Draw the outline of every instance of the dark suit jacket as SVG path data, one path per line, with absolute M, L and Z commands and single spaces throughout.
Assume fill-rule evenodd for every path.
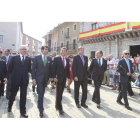
M 70 59 L 66 58 L 66 67 L 64 68 L 61 56 L 57 57 L 56 56 L 53 62 L 53 69 L 52 74 L 53 78 L 57 78 L 59 83 L 62 83 L 64 79 L 65 81 L 67 77 L 69 80 L 70 78 L 70 71 L 69 64 L 69 60 Z
M 35 79 L 37 83 L 37 84 L 42 82 L 45 75 L 45 83 L 46 81 L 45 85 L 46 85 L 50 77 L 51 79 L 52 75 L 51 77 L 52 73 L 51 75 L 52 71 L 52 60 L 50 56 L 47 56 L 47 60 L 45 68 L 44 65 L 42 58 L 42 55 L 40 55 L 36 56 L 33 60 L 33 64 L 32 67 L 33 65 L 32 70 L 32 79 Z
M 1 82 L 4 78 L 7 78 L 7 71 L 6 64 L 5 60 L 4 60 L 0 58 L 0 78 Z
M 120 80 L 119 78 L 121 84 L 122 83 L 126 83 L 132 80 L 131 77 L 127 76 L 127 72 L 120 67 L 120 65 L 126 69 L 128 71 L 129 71 L 128 68 L 127 64 L 125 60 L 126 59 L 123 59 L 119 61 L 118 65 L 117 70 L 120 74 Z M 130 59 L 129 61 L 131 72 L 132 73 L 134 73 L 134 70 L 131 68 L 133 67 L 132 62 Z
M 31 58 L 27 56 L 26 55 L 25 61 L 23 66 L 21 60 L 20 55 L 16 55 L 18 56 L 12 56 L 8 67 L 8 70 L 11 76 L 11 84 L 18 85 L 20 85 L 21 80 L 23 77 L 23 81 L 25 85 L 28 85 L 29 81 L 29 77 L 28 73 L 31 72 Z
M 93 80 L 97 80 L 99 77 L 100 76 L 101 81 L 102 81 L 104 77 L 104 73 L 107 69 L 107 62 L 104 58 L 103 61 L 103 63 L 101 67 L 99 66 L 98 61 L 96 58 L 93 58 L 91 64 L 89 68 L 89 70 L 92 74 L 92 78 Z
M 88 60 L 87 56 L 83 56 L 85 61 L 85 63 L 84 67 L 80 56 L 79 54 L 75 56 L 74 55 L 72 67 L 73 74 L 73 78 L 76 77 L 78 77 L 78 81 L 80 81 L 80 83 L 83 79 L 87 79 L 87 74 L 88 64 Z
M 10 54 L 9 57 L 7 65 L 8 66 L 10 62 L 10 60 L 12 56 Z M 6 56 L 2 56 L 2 59 L 5 60 L 6 63 Z

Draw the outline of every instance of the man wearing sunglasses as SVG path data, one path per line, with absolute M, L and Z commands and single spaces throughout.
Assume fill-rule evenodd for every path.
M 118 65 L 117 70 L 120 74 L 121 92 L 120 90 L 117 100 L 117 103 L 121 105 L 125 105 L 125 108 L 129 110 L 133 110 L 132 109 L 129 105 L 127 97 L 127 93 L 130 82 L 132 81 L 131 74 L 135 73 L 134 72 L 132 66 L 133 68 L 132 62 L 129 58 L 129 51 L 127 50 L 126 49 L 123 53 L 124 57 L 123 59 L 119 61 Z M 122 97 L 124 99 L 124 103 L 121 102 Z

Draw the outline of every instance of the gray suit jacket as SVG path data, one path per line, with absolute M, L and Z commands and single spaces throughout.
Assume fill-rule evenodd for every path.
M 53 77 L 51 76 L 52 74 L 52 61 L 51 57 L 47 56 L 47 60 L 46 65 L 45 67 L 42 59 L 42 55 L 39 55 L 35 57 L 33 61 L 32 70 L 32 79 L 35 79 L 37 83 L 38 84 L 42 82 L 45 77 L 45 83 L 43 84 L 47 84 L 47 83 L 49 79 L 49 78 Z

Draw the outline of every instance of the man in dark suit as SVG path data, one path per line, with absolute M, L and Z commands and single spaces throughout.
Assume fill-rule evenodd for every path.
M 100 90 L 101 84 L 103 80 L 104 76 L 104 73 L 107 69 L 107 62 L 103 57 L 102 59 L 103 53 L 102 51 L 97 51 L 96 54 L 96 58 L 93 59 L 90 66 L 89 71 L 92 72 L 92 78 L 94 82 L 95 88 L 92 99 L 93 102 L 97 103 L 97 108 L 100 108 Z
M 11 55 L 10 55 L 10 49 L 8 49 L 7 48 L 4 50 L 4 56 L 2 56 L 2 59 L 4 59 L 6 63 L 7 66 L 7 70 L 8 70 L 8 66 L 10 62 L 10 59 L 11 59 Z M 10 83 L 10 76 L 9 73 L 7 74 L 8 76 L 7 76 L 8 82 L 7 82 L 7 86 L 6 86 L 6 98 L 9 99 L 9 96 L 10 96 L 10 87 L 11 87 L 11 83 Z M 8 71 L 7 71 L 8 72 Z
M 43 105 L 43 101 L 45 90 L 46 84 L 47 86 L 50 82 L 49 78 L 51 78 L 52 64 L 52 60 L 50 56 L 47 56 L 49 48 L 48 46 L 43 46 L 41 47 L 42 55 L 39 55 L 34 58 L 33 62 L 32 73 L 33 85 L 35 86 L 37 84 L 38 101 L 38 107 L 40 114 L 41 119 L 43 116 L 43 109 L 44 111 Z
M 84 48 L 82 47 L 78 47 L 78 52 L 79 54 L 75 56 L 74 55 L 72 69 L 73 73 L 74 83 L 74 95 L 75 101 L 77 108 L 81 108 L 81 106 L 86 107 L 84 108 L 88 108 L 87 104 L 86 106 L 87 92 L 87 74 L 88 64 L 88 60 L 87 56 L 84 55 Z M 82 88 L 82 92 L 81 105 L 79 103 L 79 92 L 80 84 Z
M 119 61 L 118 65 L 117 70 L 120 74 L 121 92 L 120 90 L 117 100 L 117 104 L 118 103 L 121 105 L 125 105 L 125 108 L 129 110 L 133 110 L 132 109 L 129 105 L 127 97 L 127 92 L 129 89 L 130 83 L 132 80 L 131 74 L 135 73 L 134 72 L 133 68 L 132 61 L 128 59 L 129 57 L 129 52 L 130 51 L 126 50 L 122 53 L 124 54 L 124 58 L 123 59 Z M 124 103 L 121 102 L 122 97 L 124 99 Z
M 63 109 L 61 101 L 62 101 L 62 96 L 66 82 L 66 78 L 68 78 L 68 82 L 70 82 L 70 73 L 69 64 L 69 60 L 67 57 L 66 59 L 67 51 L 65 47 L 62 47 L 60 52 L 61 56 L 57 57 L 56 56 L 53 62 L 53 69 L 52 73 L 54 81 L 57 82 L 57 86 L 56 101 L 56 108 L 59 112 L 59 114 L 63 115 L 64 112 Z
M 5 60 L 1 59 L 2 55 L 2 50 L 0 50 L 0 99 L 3 93 L 3 88 L 5 83 L 6 85 L 7 81 L 7 69 Z
M 27 88 L 29 81 L 29 74 L 27 73 L 31 72 L 31 58 L 30 58 L 27 56 L 26 55 L 27 50 L 25 45 L 22 45 L 20 48 L 20 55 L 14 56 L 12 56 L 8 67 L 9 72 L 11 76 L 11 94 L 9 98 L 8 111 L 9 112 L 11 112 L 12 107 L 13 103 L 15 100 L 16 95 L 19 89 L 20 86 L 20 112 L 22 116 L 27 118 L 29 116 L 26 113 L 26 102 Z

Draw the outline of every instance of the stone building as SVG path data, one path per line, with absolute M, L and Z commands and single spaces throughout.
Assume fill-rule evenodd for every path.
M 81 44 L 85 49 L 85 55 L 87 55 L 89 57 L 95 57 L 95 52 L 98 50 L 102 50 L 104 54 L 104 57 L 110 55 L 108 54 L 112 54 L 115 57 L 121 56 L 123 51 L 127 49 L 133 57 L 140 53 L 140 22 L 81 22 L 80 25 L 80 32 L 79 37 Z

